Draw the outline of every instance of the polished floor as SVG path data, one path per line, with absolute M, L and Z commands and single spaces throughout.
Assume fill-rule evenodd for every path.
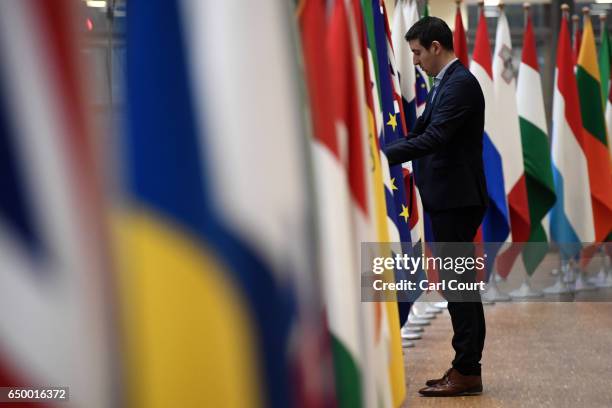
M 569 407 L 612 408 L 612 303 L 599 302 L 595 303 L 578 302 L 574 303 L 501 303 L 485 306 L 487 325 L 487 335 L 482 365 L 484 392 L 481 396 L 446 398 L 427 398 L 419 396 L 418 391 L 427 379 L 439 377 L 450 365 L 453 355 L 450 342 L 452 334 L 450 319 L 447 310 L 439 315 L 425 331 L 422 339 L 417 341 L 414 348 L 404 349 L 407 386 L 407 397 L 402 407 L 475 407 L 552 407 L 556 408 Z

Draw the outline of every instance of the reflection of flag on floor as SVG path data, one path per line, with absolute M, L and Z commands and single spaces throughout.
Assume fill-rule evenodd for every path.
M 528 207 L 519 122 L 516 103 L 515 77 L 512 62 L 512 47 L 509 27 L 505 12 L 502 7 L 499 14 L 496 36 L 496 45 L 493 57 L 493 78 L 497 116 L 496 130 L 493 134 L 492 140 L 501 155 L 505 190 L 508 206 L 512 240 L 517 245 L 512 245 L 497 257 L 497 271 L 501 277 L 506 277 L 511 271 L 517 256 L 521 255 L 522 243 L 528 240 L 530 233 L 529 207 Z
M 470 70 L 479 82 L 485 98 L 485 133 L 483 139 L 483 157 L 486 180 L 490 203 L 485 215 L 482 228 L 484 241 L 494 243 L 505 242 L 509 232 L 509 221 L 502 165 L 502 158 L 498 149 L 494 143 L 495 137 L 497 118 L 496 114 L 491 63 L 491 54 L 486 21 L 483 10 L 481 9 L 476 35 L 475 44 Z M 488 263 L 493 262 L 495 250 L 488 255 Z M 489 273 L 492 268 L 488 267 Z
M 557 49 L 557 56 L 553 102 L 552 157 L 553 175 L 557 200 L 550 214 L 550 223 L 551 239 L 557 243 L 562 244 L 561 249 L 565 257 L 574 256 L 580 251 L 580 242 L 592 242 L 595 237 L 592 208 L 588 204 L 591 200 L 586 157 L 581 146 L 583 132 L 581 115 L 573 63 L 567 15 L 562 18 Z
M 597 60 L 595 41 L 590 15 L 585 14 L 582 43 L 578 57 L 576 75 L 584 133 L 582 138 L 578 139 L 587 161 L 590 184 L 590 189 L 595 231 L 595 240 L 599 242 L 604 241 L 612 231 L 612 169 L 608 144 L 601 93 L 600 76 Z
M 100 176 L 95 159 L 95 141 L 86 112 L 89 101 L 85 98 L 77 33 L 72 30 L 78 18 L 73 2 L 24 1 L 0 3 L 0 175 L 0 387 L 70 386 L 70 402 L 76 406 L 107 407 L 117 402 L 111 385 L 118 373 L 112 371 L 118 362 L 112 360 L 110 302 L 112 298 L 107 291 L 111 282 L 102 222 L 104 218 Z

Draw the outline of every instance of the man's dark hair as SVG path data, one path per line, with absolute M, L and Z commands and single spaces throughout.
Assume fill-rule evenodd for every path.
M 429 49 L 433 41 L 438 41 L 444 49 L 451 51 L 453 50 L 453 36 L 451 31 L 447 24 L 441 19 L 437 17 L 428 16 L 422 18 L 411 27 L 405 36 L 406 41 L 416 40 L 418 39 L 420 43 L 424 48 Z

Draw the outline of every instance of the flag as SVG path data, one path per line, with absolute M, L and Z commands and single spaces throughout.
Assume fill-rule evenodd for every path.
M 417 87 L 426 88 L 425 81 L 421 79 L 417 85 L 418 70 L 413 63 L 413 55 L 408 43 L 404 37 L 409 28 L 419 19 L 416 13 L 416 1 L 403 0 L 396 5 L 393 21 L 392 35 L 393 47 L 399 80 L 405 118 L 408 131 L 412 130 L 416 122 L 418 94 Z M 405 190 L 408 195 L 407 202 L 412 203 L 410 215 L 411 242 L 416 244 L 422 241 L 424 237 L 422 211 L 422 206 L 418 189 L 414 183 L 412 163 L 403 163 Z M 420 101 L 423 108 L 426 97 L 426 91 Z
M 422 17 L 428 17 L 430 14 L 429 9 L 428 0 L 425 0 L 423 8 L 423 12 Z M 429 77 L 428 77 L 427 81 L 428 85 L 427 84 L 429 90 L 430 89 L 433 87 L 433 78 Z M 416 0 L 415 1 L 415 10 L 417 7 Z M 421 73 L 424 75 L 425 75 L 423 71 L 421 69 Z
M 312 150 L 314 175 L 318 204 L 318 239 L 327 316 L 330 328 L 337 402 L 339 406 L 362 406 L 363 384 L 359 339 L 361 338 L 358 289 L 346 290 L 346 285 L 356 281 L 357 260 L 350 216 L 350 196 L 347 173 L 341 155 L 340 140 L 337 136 L 334 120 L 335 107 L 331 97 L 330 66 L 327 50 L 319 46 L 327 41 L 327 27 L 324 2 L 317 0 L 304 0 L 298 9 L 313 128 Z M 349 48 L 339 43 L 340 51 L 347 52 Z M 349 58 L 344 54 L 340 54 L 340 58 Z
M 129 115 L 124 168 L 128 176 L 126 204 L 117 228 L 129 253 L 124 257 L 123 304 L 129 307 L 125 321 L 126 346 L 133 364 L 126 374 L 133 406 L 256 406 L 285 407 L 293 405 L 294 390 L 302 387 L 292 381 L 291 370 L 298 358 L 293 350 L 301 350 L 299 331 L 303 289 L 296 290 L 295 283 L 306 284 L 313 275 L 313 254 L 308 243 L 315 238 L 308 232 L 310 184 L 306 171 L 309 148 L 303 132 L 296 63 L 289 5 L 268 1 L 253 3 L 226 1 L 221 4 L 197 1 L 147 3 L 139 0 L 128 2 L 127 63 Z M 250 96 L 257 96 L 257 110 Z
M 391 38 L 385 6 L 382 2 L 376 7 L 380 10 L 379 15 L 375 15 L 377 10 L 373 9 L 374 17 L 374 29 L 378 59 L 379 71 L 378 82 L 380 86 L 381 94 L 380 102 L 383 114 L 383 136 L 380 142 L 383 146 L 407 135 L 408 128 L 403 110 L 402 97 Z M 410 216 L 410 209 L 411 205 L 405 190 L 403 169 L 401 165 L 390 166 L 391 181 L 392 185 L 391 191 L 395 206 L 395 212 L 393 220 L 399 233 L 401 242 L 411 243 Z
M 430 83 L 427 76 L 420 67 L 416 66 L 415 69 L 415 89 L 416 95 L 415 94 L 417 118 L 424 112 L 428 92 L 430 87 Z M 418 11 L 418 5 L 416 0 L 412 0 L 407 2 L 407 7 L 404 7 L 405 26 L 408 31 L 411 28 L 413 24 L 417 22 L 420 18 Z
M 496 36 L 496 43 L 493 61 L 493 77 L 495 104 L 495 108 L 498 113 L 496 129 L 491 138 L 502 159 L 505 192 L 508 205 L 512 242 L 519 243 L 527 241 L 530 234 L 530 223 L 521 140 L 516 101 L 516 90 L 514 70 L 512 63 L 512 48 L 509 25 L 503 8 L 500 8 Z M 522 246 L 518 244 L 510 246 L 507 250 L 500 254 L 497 260 L 497 271 L 501 277 L 505 278 L 510 272 L 516 258 L 520 254 Z
M 410 27 L 407 26 L 410 10 L 413 5 L 407 0 L 401 0 L 396 4 L 393 19 L 392 32 L 392 43 L 395 56 L 396 66 L 400 84 L 404 115 L 406 124 L 408 129 L 412 128 L 416 121 L 416 86 L 415 67 L 413 63 L 413 53 L 404 37 Z
M 380 148 L 377 132 L 378 126 L 382 123 L 378 95 L 375 91 L 377 87 L 372 59 L 368 47 L 365 20 L 360 0 L 352 0 L 352 15 L 349 21 L 354 22 L 352 31 L 356 34 L 357 40 L 354 47 L 357 58 L 356 72 L 364 75 L 357 75 L 357 84 L 359 100 L 361 121 L 366 132 L 362 132 L 363 145 L 368 147 L 365 152 L 365 170 L 368 175 L 365 179 L 368 201 L 370 223 L 374 224 L 378 241 L 385 244 L 379 245 L 377 249 L 378 255 L 383 256 L 391 255 L 390 234 L 399 235 L 390 227 L 389 212 L 387 207 L 385 190 L 391 186 L 389 168 Z M 391 370 L 395 369 L 401 357 L 397 323 L 398 310 L 393 302 L 375 302 L 363 304 L 364 320 L 366 328 L 370 335 L 365 337 L 365 348 L 363 352 L 370 368 L 367 370 L 368 386 L 366 397 L 367 406 L 393 406 L 392 397 L 392 375 L 396 375 Z M 383 278 L 391 283 L 395 278 L 390 268 L 383 274 Z M 359 240 L 362 241 L 371 239 L 363 235 Z
M 612 231 L 612 171 L 604 113 L 604 108 L 602 104 L 600 79 L 594 35 L 590 17 L 587 13 L 584 20 L 582 43 L 577 63 L 576 78 L 578 89 L 580 108 L 584 130 L 583 136 L 579 141 L 587 161 L 590 185 L 591 200 L 595 229 L 595 240 L 599 242 L 604 241 Z
M 384 235 L 386 220 L 383 211 L 386 206 L 384 199 L 381 173 L 376 169 L 381 167 L 377 159 L 378 150 L 372 142 L 368 143 L 368 138 L 372 136 L 372 124 L 367 117 L 369 97 L 366 92 L 366 84 L 369 80 L 365 65 L 369 57 L 366 52 L 366 42 L 360 4 L 355 0 L 350 7 L 346 7 L 349 42 L 346 47 L 350 50 L 347 62 L 353 61 L 353 72 L 349 69 L 345 75 L 338 74 L 335 82 L 341 82 L 341 78 L 352 77 L 350 93 L 337 101 L 345 107 L 340 118 L 343 123 L 348 123 L 348 168 L 353 206 L 353 219 L 355 242 L 359 247 L 361 242 L 371 242 L 380 239 L 389 241 L 388 235 Z M 394 388 L 403 380 L 401 347 L 399 334 L 397 305 L 393 302 L 364 304 L 362 308 L 364 334 L 362 346 L 362 355 L 366 362 L 364 370 L 364 401 L 367 406 L 383 405 L 388 406 L 392 404 L 392 398 L 404 398 Z M 391 282 L 394 278 L 390 270 L 383 278 Z M 330 52 L 338 58 L 339 53 Z M 383 250 L 385 257 L 390 252 Z M 333 91 L 336 96 L 342 92 Z
M 574 68 L 567 15 L 562 18 L 558 42 L 553 101 L 552 142 L 552 170 L 557 200 L 550 213 L 550 225 L 551 239 L 559 244 L 563 255 L 567 259 L 578 254 L 581 248 L 580 242 L 592 242 L 595 237 L 592 208 L 588 204 L 591 200 L 586 156 L 582 148 L 583 131 L 579 100 Z
M 408 72 L 416 73 L 414 64 L 412 62 L 412 53 L 405 39 L 400 40 L 396 38 L 395 42 L 399 42 L 400 47 L 404 47 L 401 61 L 396 55 L 388 22 L 386 6 L 382 3 L 385 26 L 387 51 L 389 59 L 389 69 L 391 76 L 392 94 L 396 104 L 407 99 L 404 95 L 404 89 L 408 92 L 412 101 L 417 99 L 414 93 L 416 85 L 414 81 L 415 76 L 409 76 Z M 412 162 L 402 163 L 402 169 L 400 181 L 403 185 L 405 198 L 399 202 L 398 206 L 407 205 L 408 221 L 407 229 L 409 234 L 403 242 L 410 243 L 410 247 L 406 246 L 405 250 L 413 256 L 419 256 L 424 233 L 422 219 L 419 215 L 423 212 L 419 193 L 414 180 Z M 396 137 L 406 137 L 416 124 L 416 103 L 403 103 L 400 111 L 401 117 L 405 118 L 402 124 L 402 130 Z M 402 326 L 406 322 L 410 308 L 409 301 L 400 306 L 400 322 Z M 403 84 L 399 66 L 403 67 L 410 82 L 407 86 Z M 425 279 L 425 273 L 421 267 L 413 279 L 417 281 Z M 415 300 L 421 291 L 416 291 L 411 296 L 411 300 Z M 409 18 L 409 7 L 404 7 L 405 16 Z M 411 7 L 417 6 L 414 1 Z M 411 249 L 415 250 L 413 254 Z
M 547 134 L 547 127 L 542 90 L 542 86 L 537 59 L 536 45 L 531 17 L 528 16 L 524 34 L 522 58 L 519 68 L 517 91 L 517 104 L 520 124 L 520 128 L 530 222 L 530 228 L 528 242 L 548 242 L 548 237 L 542 223 L 544 218 L 554 204 L 556 200 L 550 155 L 550 147 Z M 526 245 L 523 251 L 523 260 L 527 273 L 531 276 L 547 253 L 547 249 L 543 244 Z
M 611 154 L 612 154 L 612 144 L 610 139 L 612 138 L 612 86 L 610 86 L 610 89 L 607 96 L 606 103 L 606 124 L 608 139 L 608 147 Z
M 477 79 L 483 92 L 486 104 L 483 144 L 483 160 L 488 192 L 490 203 L 485 214 L 482 227 L 484 242 L 495 243 L 505 242 L 509 234 L 509 221 L 508 210 L 504 185 L 504 177 L 500 152 L 494 141 L 500 139 L 495 135 L 498 130 L 496 125 L 499 118 L 496 109 L 491 62 L 491 54 L 486 21 L 483 10 L 481 9 L 476 35 L 475 44 L 470 70 Z M 488 262 L 492 262 L 493 256 L 489 255 Z
M 461 62 L 465 67 L 469 67 L 468 50 L 465 30 L 464 29 L 462 17 L 461 12 L 461 6 L 459 1 L 456 6 L 455 23 L 453 35 L 453 47 L 456 55 Z
M 381 128 L 378 135 L 381 146 L 404 135 L 406 130 L 403 118 L 402 105 L 393 57 L 386 13 L 383 4 L 378 0 L 367 0 L 362 2 L 368 37 L 368 45 L 372 56 L 379 99 L 379 107 L 382 115 L 380 119 Z M 410 242 L 409 215 L 409 206 L 406 200 L 403 181 L 403 174 L 401 165 L 389 167 L 390 179 L 385 192 L 390 229 L 390 242 Z M 399 330 L 399 319 L 393 320 L 392 311 L 389 315 L 391 327 L 391 384 L 394 405 L 398 406 L 405 397 L 404 377 Z M 384 165 L 388 167 L 385 156 L 381 155 Z
M 602 95 L 604 100 L 605 118 L 608 141 L 608 148 L 612 154 L 612 96 L 610 82 L 610 78 L 612 75 L 612 69 L 610 65 L 612 58 L 612 45 L 610 42 L 610 38 L 609 34 L 605 28 L 606 26 L 606 20 L 604 19 L 602 23 L 602 34 L 600 54 L 600 65 L 602 89 Z M 607 60 L 605 56 L 607 53 Z
M 102 195 L 103 181 L 96 148 L 97 135 L 87 114 L 88 102 L 85 84 L 86 67 L 82 66 L 76 25 L 79 13 L 74 2 L 25 1 L 0 3 L 0 179 L 0 345 L 0 387 L 68 386 L 70 403 L 76 406 L 105 407 L 115 405 L 120 397 L 112 383 L 118 375 L 117 356 L 113 353 L 115 315 L 111 313 L 113 270 L 108 258 L 108 244 Z

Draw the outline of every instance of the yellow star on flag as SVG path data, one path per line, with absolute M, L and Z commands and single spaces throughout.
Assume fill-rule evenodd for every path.
M 408 209 L 406 206 L 402 204 L 402 211 L 399 215 L 404 218 L 405 222 L 408 223 L 409 213 Z
M 399 189 L 395 186 L 395 178 L 391 178 L 391 189 L 392 191 L 397 190 Z
M 389 113 L 389 121 L 385 124 L 392 126 L 393 130 L 394 132 L 397 126 L 396 114 L 393 114 L 393 115 Z

